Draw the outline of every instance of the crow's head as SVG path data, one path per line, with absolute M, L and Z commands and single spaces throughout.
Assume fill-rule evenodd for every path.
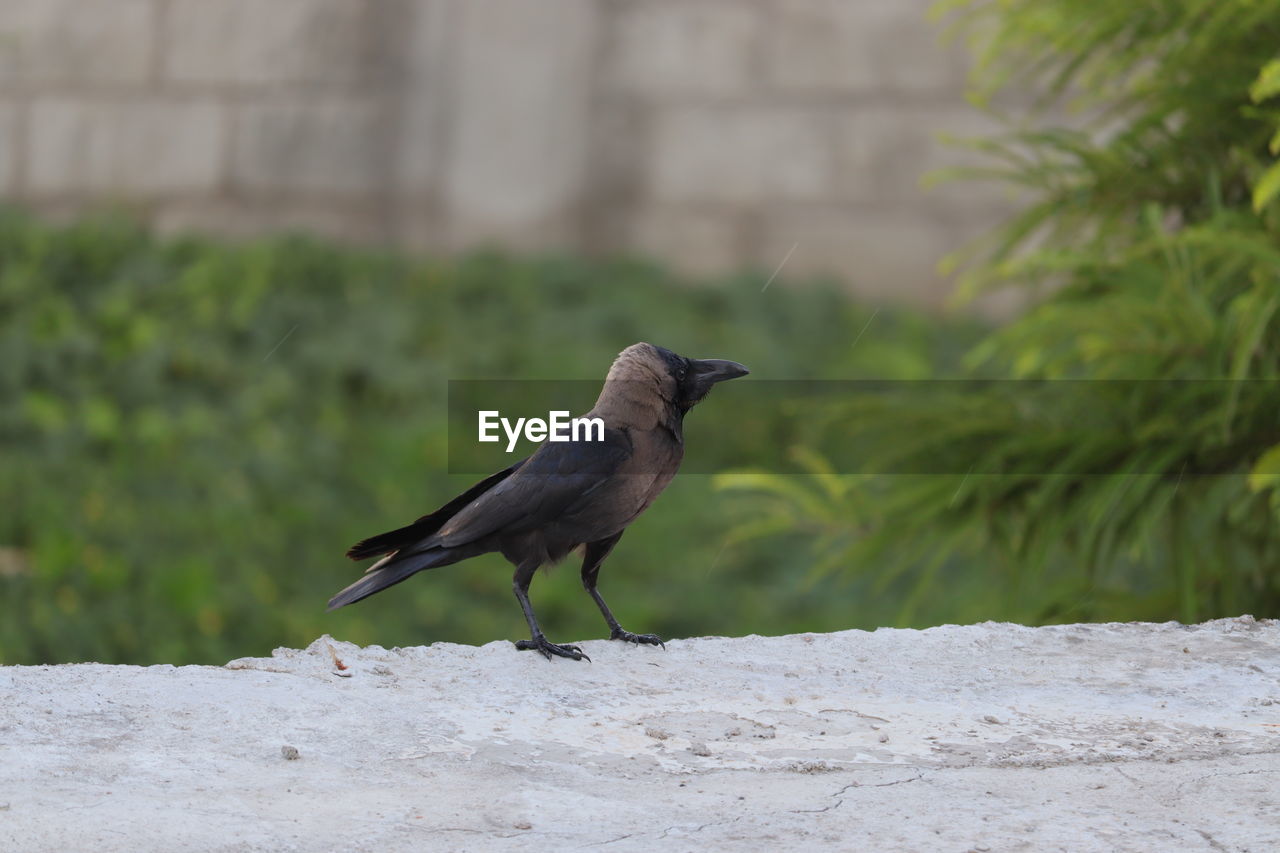
M 672 405 L 682 412 L 686 412 L 704 398 L 717 383 L 749 374 L 748 368 L 735 362 L 717 359 L 694 359 L 683 357 L 667 349 L 647 343 L 637 343 L 621 352 L 611 368 L 606 383 L 606 390 L 612 384 L 615 393 L 637 401 L 647 397 Z

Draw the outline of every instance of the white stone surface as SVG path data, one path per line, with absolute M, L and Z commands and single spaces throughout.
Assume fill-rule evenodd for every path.
M 478 648 L 445 644 L 407 649 L 360 648 L 324 637 L 308 647 L 214 667 L 69 666 L 0 668 L 0 848 L 9 851 L 566 849 L 655 850 L 1274 850 L 1280 843 L 1280 623 L 1241 618 L 1200 625 L 1078 625 L 1035 629 L 1003 624 L 778 637 L 708 638 L 674 641 L 664 650 L 597 641 L 582 644 L 595 662 L 547 661 L 500 641 Z

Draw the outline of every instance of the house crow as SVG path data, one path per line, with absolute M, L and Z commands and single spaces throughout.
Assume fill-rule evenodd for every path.
M 531 580 L 538 567 L 559 561 L 576 547 L 584 547 L 581 580 L 610 627 L 610 638 L 639 644 L 662 645 L 660 637 L 623 630 L 596 588 L 601 565 L 629 525 L 654 501 L 676 474 L 683 456 L 682 422 L 686 413 L 707 395 L 716 383 L 748 374 L 746 367 L 731 361 L 689 359 L 645 342 L 626 348 L 613 362 L 596 404 L 586 416 L 603 420 L 603 439 L 545 442 L 529 457 L 490 476 L 435 511 L 402 528 L 365 539 L 350 548 L 346 556 L 357 560 L 385 554 L 364 576 L 328 601 L 331 610 L 356 602 L 400 582 L 420 571 L 449 565 L 480 554 L 500 551 L 515 567 L 513 586 L 532 637 L 515 643 L 516 648 L 579 660 L 585 657 L 577 646 L 551 644 L 540 629 L 527 595 Z

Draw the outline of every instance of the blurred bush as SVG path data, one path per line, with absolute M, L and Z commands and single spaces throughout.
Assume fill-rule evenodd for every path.
M 1280 33 L 1278 0 L 1240 0 L 1139 4 L 1044 0 L 953 0 L 938 5 L 979 50 L 974 99 L 1008 121 L 1008 132 L 971 143 L 990 164 L 957 176 L 1001 179 L 1031 201 L 1024 212 L 958 260 L 967 265 L 962 297 L 1006 286 L 1021 290 L 1031 309 L 975 346 L 964 361 L 970 375 L 1043 380 L 1187 380 L 1095 386 L 1088 407 L 1050 406 L 1025 386 L 1022 394 L 999 382 L 986 392 L 879 400 L 838 420 L 871 454 L 963 473 L 967 456 L 972 476 L 837 478 L 813 457 L 810 477 L 724 481 L 745 491 L 774 530 L 796 530 L 804 517 L 817 563 L 867 578 L 898 607 L 894 618 L 905 625 L 935 617 L 1042 622 L 1131 618 L 1196 620 L 1245 612 L 1280 617 L 1280 392 Z M 1028 90 L 1041 96 L 1031 111 L 1006 107 L 1024 102 Z M 1016 84 L 1018 96 L 998 98 Z
M 852 345 L 872 314 L 829 286 L 788 287 L 751 273 L 693 288 L 639 261 L 590 262 L 559 257 L 516 259 L 486 252 L 446 263 L 283 238 L 230 246 L 194 239 L 158 240 L 125 219 L 94 219 L 57 229 L 10 212 L 0 216 L 0 538 L 0 662 L 213 662 L 306 643 L 322 632 L 386 646 L 521 637 L 527 631 L 510 590 L 511 567 L 494 555 L 426 575 L 370 601 L 326 616 L 325 601 L 361 571 L 341 555 L 351 542 L 428 512 L 478 478 L 446 475 L 446 404 L 448 378 L 601 379 L 617 350 L 641 339 L 693 355 L 729 357 L 749 364 L 757 378 L 929 375 L 973 339 L 972 329 L 887 311 Z M 705 476 L 682 476 L 632 529 L 608 562 L 601 585 L 625 625 L 670 636 L 831 629 L 877 621 L 846 584 L 807 572 L 808 555 L 783 545 L 739 548 L 727 543 L 728 512 Z M 582 589 L 574 560 L 534 583 L 533 597 L 547 631 L 562 640 L 603 636 L 603 622 Z M 688 420 L 692 448 L 745 419 L 714 399 Z M 760 412 L 762 465 L 781 457 L 796 428 L 782 412 Z

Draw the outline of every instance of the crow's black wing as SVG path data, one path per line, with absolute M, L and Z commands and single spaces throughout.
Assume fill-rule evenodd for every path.
M 359 600 L 403 581 L 419 571 L 457 562 L 483 552 L 485 543 L 472 544 L 496 532 L 526 530 L 579 510 L 631 455 L 631 443 L 623 431 L 606 429 L 603 442 L 548 442 L 527 459 L 491 476 L 435 512 L 406 527 L 365 540 L 352 548 L 348 555 L 389 554 L 369 567 L 364 576 L 329 600 L 330 611 Z
M 409 525 L 364 539 L 352 546 L 345 555 L 355 561 L 391 552 L 414 544 L 434 534 L 460 510 L 509 476 L 528 460 L 521 461 L 486 478 L 432 513 L 421 517 Z
M 517 531 L 531 529 L 570 513 L 610 478 L 631 455 L 631 442 L 624 431 L 605 428 L 603 441 L 586 441 L 546 442 L 511 475 L 478 496 L 446 522 L 430 540 L 431 545 L 448 548 L 466 544 L 500 531 Z

